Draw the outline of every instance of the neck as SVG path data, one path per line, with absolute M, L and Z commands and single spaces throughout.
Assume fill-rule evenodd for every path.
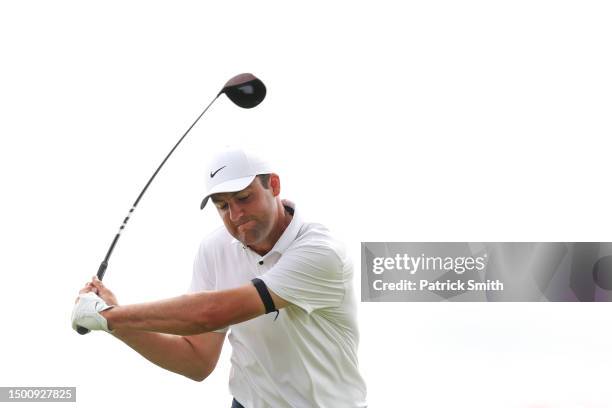
M 261 256 L 263 256 L 269 252 L 274 246 L 284 232 L 291 221 L 292 217 L 285 209 L 283 205 L 279 198 L 278 204 L 279 203 L 277 212 L 276 213 L 277 216 L 275 225 L 272 231 L 266 239 L 262 242 L 255 245 L 248 246 L 249 248 Z

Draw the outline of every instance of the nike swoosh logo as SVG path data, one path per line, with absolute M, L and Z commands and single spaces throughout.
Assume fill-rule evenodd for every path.
M 221 170 L 227 166 L 224 166 L 220 168 L 215 171 L 210 173 L 210 177 L 212 178 Z

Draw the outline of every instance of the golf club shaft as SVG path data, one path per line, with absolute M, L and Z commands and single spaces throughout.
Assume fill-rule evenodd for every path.
M 130 218 L 142 197 L 160 170 L 171 155 L 191 130 L 205 113 L 221 94 L 221 91 L 206 107 L 170 151 L 158 167 L 146 184 L 138 196 L 128 213 L 113 240 L 108 250 L 104 259 L 100 265 L 97 274 L 98 279 L 102 280 L 104 278 L 105 272 L 108 266 L 109 260 L 122 232 L 125 228 Z M 80 334 L 87 334 L 90 330 L 80 326 L 78 326 L 76 331 Z
M 111 255 L 121 234 L 130 218 L 136 208 L 142 197 L 165 163 L 191 130 L 219 96 L 218 94 L 208 105 L 186 131 L 175 145 L 170 151 L 155 171 L 142 190 L 129 211 L 113 240 L 108 250 L 104 259 L 100 265 L 97 274 L 98 279 L 102 280 L 104 276 Z

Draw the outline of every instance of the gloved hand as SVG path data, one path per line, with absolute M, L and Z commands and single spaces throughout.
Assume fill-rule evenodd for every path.
M 111 332 L 108 327 L 107 320 L 100 313 L 113 307 L 108 305 L 105 301 L 93 292 L 87 292 L 79 295 L 76 303 L 73 309 L 72 316 L 72 327 L 75 331 L 78 326 L 84 327 L 90 330 L 103 330 L 107 332 Z

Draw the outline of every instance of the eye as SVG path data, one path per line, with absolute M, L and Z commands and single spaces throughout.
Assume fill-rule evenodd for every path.
M 238 200 L 242 202 L 243 202 L 247 201 L 250 197 L 250 194 L 245 194 L 247 195 L 239 196 L 237 198 Z
M 217 202 L 219 203 L 215 203 L 215 205 L 219 210 L 223 210 L 227 208 L 227 203 L 223 202 Z

